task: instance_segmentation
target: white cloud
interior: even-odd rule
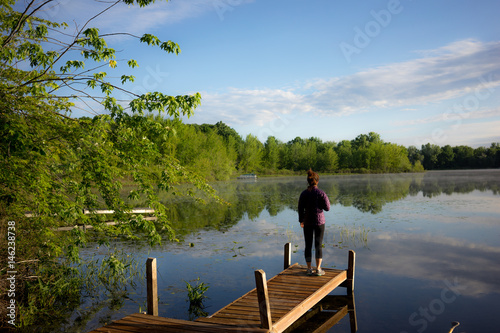
[[[449,129],[445,129],[440,136],[443,142],[437,142],[441,147],[444,142],[454,142],[454,145],[483,146],[488,146],[493,142],[500,142],[500,120],[496,121],[468,123],[457,123],[456,125],[452,125]]]
[[[189,2],[183,1],[182,2],[176,1],[168,2],[160,1],[146,7],[140,8],[137,6],[121,6],[114,9],[112,17],[115,18],[110,21],[108,17],[100,23],[105,24],[111,28],[121,31],[126,29],[127,31],[141,34],[156,27],[177,23],[185,20],[203,15],[210,10],[210,0],[190,0]],[[122,17],[129,17],[129,19],[124,21]]]
[[[246,90],[231,88],[227,93],[221,94],[202,93],[203,98],[202,105],[197,111],[197,122],[200,118],[209,119],[215,115],[224,121],[235,124],[245,124],[252,123],[261,126],[284,115],[289,114],[294,111],[309,111],[308,106],[304,104],[303,96],[296,94],[292,92],[279,89]]]
[[[137,5],[130,6],[120,3],[114,6],[103,15],[96,17],[89,26],[99,26],[102,32],[127,32],[137,35],[141,35],[153,29],[181,22],[187,19],[195,18],[204,15],[211,15],[216,19],[226,12],[234,10],[237,7],[254,1],[252,0],[240,0],[236,1],[220,0],[191,0],[187,1],[160,1],[142,8]],[[71,21],[76,17],[80,20],[76,23],[81,27],[89,19],[112,4],[112,2],[96,1],[77,1],[61,0],[57,6],[47,7],[42,15],[46,18],[53,19],[55,18],[65,20],[71,25]]]
[[[428,117],[420,118],[416,118],[408,120],[395,121],[391,123],[394,126],[399,126],[418,125],[435,123],[440,122],[447,122],[451,124],[454,124],[461,120],[466,119],[470,120],[477,119],[483,119],[487,118],[500,117],[500,107],[490,109],[486,108],[476,111],[466,111],[459,113],[454,113],[448,110],[444,110],[443,114],[433,115]]]
[[[356,73],[352,75],[318,82],[312,86],[317,90],[312,96],[319,112],[329,114],[341,114],[372,110],[377,108],[404,107],[434,103],[459,97],[477,89],[491,88],[500,84],[500,66],[498,62],[498,54],[500,54],[500,42],[484,43],[471,40],[463,40],[430,52],[431,56],[400,63],[391,64]]]
[[[342,116],[391,108],[414,110],[419,106],[439,103],[466,96],[481,93],[481,96],[490,96],[500,83],[500,64],[497,59],[500,52],[500,42],[483,43],[475,40],[463,40],[435,50],[420,52],[424,57],[414,60],[377,67],[346,76],[327,79],[319,79],[304,84],[301,90],[270,89],[250,90],[232,88],[224,93],[213,94],[209,92],[205,93],[203,103],[197,116],[203,113],[202,117],[207,119],[211,116],[233,124],[238,124],[252,122],[258,126],[291,112],[314,112],[318,114]],[[492,109],[475,113],[474,117],[496,116],[498,112]],[[431,122],[438,121],[442,114],[425,119],[415,120],[415,122]]]

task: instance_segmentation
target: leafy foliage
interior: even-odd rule
[[[409,156],[412,161],[420,162],[426,170],[445,169],[475,169],[496,168],[500,167],[500,143],[492,143],[489,148],[481,147],[474,148],[463,145],[453,147],[449,145],[441,147],[428,143],[421,146],[420,150],[413,146],[409,147]]]
[[[185,280],[187,291],[188,291],[189,309],[190,319],[193,320],[198,317],[205,317],[209,314],[204,310],[203,300],[207,297],[205,293],[209,288],[209,286],[203,282],[200,282],[199,276],[196,280],[196,285],[193,285],[186,281]]]
[[[33,323],[33,318],[43,318],[51,314],[45,312],[49,307],[69,309],[61,301],[66,293],[73,300],[82,281],[69,268],[80,261],[79,249],[89,241],[89,235],[77,229],[64,233],[55,231],[58,227],[79,224],[92,225],[95,239],[101,244],[108,244],[111,237],[144,235],[152,245],[164,239],[175,240],[175,234],[168,217],[168,207],[159,199],[162,192],[214,199],[222,203],[205,179],[226,179],[236,170],[240,172],[314,169],[323,172],[352,171],[401,172],[423,165],[430,169],[454,166],[499,167],[499,151],[497,143],[489,149],[473,149],[465,146],[439,149],[431,145],[423,147],[421,151],[383,142],[378,134],[359,135],[356,139],[339,143],[323,142],[319,138],[295,139],[286,144],[270,137],[264,145],[252,134],[243,139],[232,129],[221,122],[214,125],[188,126],[181,123],[181,116],[191,116],[201,101],[201,94],[171,96],[162,92],[149,91],[139,95],[126,89],[128,83],[134,81],[134,76],[120,71],[121,62],[105,39],[114,34],[102,35],[98,27],[91,27],[92,20],[106,13],[106,9],[71,32],[66,24],[42,19],[36,14],[54,4],[50,1],[26,1],[21,11],[14,10],[15,0],[0,0],[0,183],[0,229],[4,235],[8,221],[16,221],[16,261],[26,262],[18,270],[19,300],[23,324]],[[179,55],[182,49],[173,41],[163,41],[151,34],[130,37],[147,47],[154,47],[170,55]],[[122,275],[127,266],[111,252],[103,262],[111,276],[99,275],[99,279],[122,283],[112,277]],[[131,207],[128,200],[144,198],[144,204],[155,210],[156,222],[129,214]],[[119,222],[117,226],[107,226],[102,216],[94,213],[101,208],[114,210],[113,219]],[[122,3],[144,7],[155,0],[115,0],[108,8]],[[95,117],[72,117],[72,110],[83,105]],[[125,180],[135,186],[126,199],[120,195]],[[1,261],[6,261],[6,237],[0,240]],[[128,96],[128,104],[118,101],[115,96],[117,91]],[[130,59],[125,62],[130,71],[140,65],[136,60]],[[102,69],[108,67],[112,75]]]
[[[0,136],[0,220],[3,232],[8,221],[15,221],[17,235],[16,254],[18,260],[26,259],[38,261],[38,272],[68,267],[73,263],[79,262],[79,248],[89,241],[87,234],[76,229],[68,234],[54,231],[59,226],[81,224],[93,225],[98,242],[108,244],[110,237],[121,235],[131,237],[142,234],[153,244],[160,243],[163,237],[172,240],[176,238],[167,216],[167,207],[159,199],[159,192],[167,191],[195,196],[204,195],[219,200],[203,177],[187,169],[172,155],[164,154],[164,148],[173,130],[152,116],[152,112],[178,120],[182,116],[191,116],[201,100],[200,94],[172,96],[159,92],[149,92],[138,95],[121,86],[134,80],[134,75],[118,75],[120,83],[115,83],[102,68],[107,64],[112,72],[117,70],[119,62],[98,28],[89,26],[94,18],[106,14],[105,9],[72,33],[67,31],[67,24],[53,22],[37,17],[38,13],[53,4],[49,1],[27,1],[22,11],[15,11],[13,0],[0,0]],[[157,220],[152,221],[128,214],[131,205],[119,194],[125,179],[136,187],[129,198],[145,197],[147,206],[154,209]],[[20,288],[31,294],[36,286],[41,294],[45,295],[55,288],[50,274],[33,275],[35,268],[27,268],[24,275],[18,278]],[[156,47],[168,54],[180,54],[180,46],[171,41],[161,41],[152,34],[136,37],[138,42]],[[30,313],[34,316],[43,307],[58,306],[56,298],[48,298],[46,303],[38,305],[29,298],[20,299],[24,314]],[[88,110],[98,115],[91,118],[74,118],[71,111],[78,105],[95,105],[95,101],[101,105]],[[99,208],[114,209],[113,219],[120,223],[116,226],[108,226],[100,215],[92,213]],[[118,276],[124,269],[117,258],[111,254],[106,262],[110,274]],[[131,99],[127,106],[119,103],[113,95],[118,89]],[[125,4],[145,6],[155,1],[135,1],[123,0]],[[193,184],[186,193],[177,190],[178,185],[186,183]],[[139,62],[129,59],[127,66],[135,69]],[[115,1],[110,7],[117,5],[122,1]],[[35,276],[35,283],[27,276]],[[2,243],[2,252],[8,248]],[[83,214],[85,209],[92,214]]]
[[[205,293],[208,289],[210,287],[206,284],[202,282],[200,282],[200,278],[196,278],[196,285],[193,285],[186,281],[185,280],[186,286],[186,288],[188,292],[188,299],[190,303],[196,305],[200,305],[206,297]]]
[[[172,154],[191,170],[199,170],[207,178],[213,180],[225,180],[235,173],[256,172],[260,174],[291,174],[304,171],[310,168],[323,173],[374,173],[421,172],[427,169],[482,168],[494,168],[500,166],[499,145],[494,143],[488,148],[480,147],[475,149],[465,146],[452,147],[427,144],[420,149],[413,146],[408,147],[383,141],[378,133],[361,134],[351,140],[343,140],[338,143],[330,141],[323,141],[319,138],[313,137],[306,139],[298,137],[285,143],[270,135],[263,145],[256,136],[249,135],[243,140],[235,130],[220,122],[214,125],[207,124],[197,125],[180,124],[166,119],[165,126],[176,129],[168,144],[168,152]]]

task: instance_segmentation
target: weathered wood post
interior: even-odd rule
[[[261,321],[261,328],[270,330],[272,327],[272,321],[270,308],[270,304],[267,285],[266,276],[265,272],[262,270],[256,270],[255,273],[256,286],[258,299],[260,317]]]
[[[348,304],[348,309],[350,324],[351,333],[353,333],[357,332],[358,328],[357,322],[356,311],[354,296],[354,292],[351,292],[350,297],[349,295],[347,300]]]
[[[147,314],[149,315],[158,316],[158,304],[157,281],[157,267],[156,258],[148,258],[146,264],[147,293]]]
[[[284,246],[284,270],[286,270],[291,264],[291,243],[286,243]]]
[[[353,250],[349,250],[348,264],[347,275],[347,291],[350,296],[353,292],[354,290],[354,286],[355,266],[355,253]]]

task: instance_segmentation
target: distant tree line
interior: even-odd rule
[[[463,145],[453,147],[449,145],[441,147],[428,143],[422,146],[420,150],[413,146],[408,147],[408,156],[411,163],[420,162],[426,170],[464,169],[475,169],[500,168],[500,143],[492,143],[489,148],[483,147],[473,148]]]
[[[419,149],[414,146],[406,147],[394,143],[384,142],[378,133],[359,134],[354,140],[344,140],[337,143],[332,141],[323,141],[315,136],[305,139],[298,137],[285,143],[271,135],[262,144],[256,136],[249,134],[243,139],[236,131],[222,122],[213,125],[181,125],[175,140],[178,144],[175,156],[185,165],[192,166],[210,179],[227,179],[232,173],[247,173],[252,172],[270,174],[304,171],[311,168],[319,172],[334,173],[376,173],[419,172],[424,170],[451,169],[500,168],[500,143],[492,143],[490,148],[461,146],[454,147],[448,146],[441,147],[429,143],[424,145]]]
[[[288,142],[283,142],[270,135],[263,144],[256,136],[249,134],[243,139],[236,131],[222,122],[213,125],[207,124],[184,124],[177,121],[156,119],[172,130],[168,147],[165,147],[165,153],[172,154],[183,165],[194,170],[209,179],[221,180],[228,179],[231,175],[244,173],[275,174],[291,174],[311,168],[319,172],[330,173],[339,172],[376,173],[389,172],[406,172],[423,170],[420,160],[413,164],[409,162],[407,149],[400,145],[383,142],[378,134],[372,132],[367,135],[363,134],[350,141],[345,140],[337,144],[331,141],[324,141],[316,137],[305,139],[298,137]]]
[[[169,130],[168,144],[163,143],[163,153],[175,157],[183,165],[210,180],[225,180],[236,174],[248,173],[271,174],[293,174],[310,169],[325,173],[386,173],[415,172],[438,169],[491,168],[500,167],[500,145],[495,143],[489,148],[480,147],[475,149],[465,146],[452,147],[448,146],[441,147],[429,144],[423,145],[420,150],[414,146],[407,147],[383,141],[378,133],[359,134],[354,140],[343,140],[337,143],[332,141],[323,141],[315,136],[305,139],[298,137],[285,143],[271,135],[262,143],[256,136],[249,134],[243,139],[234,129],[222,122],[214,124],[185,124],[178,120],[165,119],[158,116],[155,120]]]

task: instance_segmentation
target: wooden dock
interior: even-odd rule
[[[148,298],[148,313],[156,315],[142,314],[133,314],[91,332],[93,333],[156,332],[268,332],[274,333],[283,332],[297,325],[299,319],[311,316],[311,309],[325,299],[327,295],[339,286],[346,287],[351,303],[337,309],[331,316],[329,323],[338,321],[349,312],[351,320],[351,331],[355,332],[357,328],[355,317],[352,312],[354,305],[353,291],[354,283],[355,255],[353,251],[349,251],[349,267],[345,270],[331,269],[325,268],[326,275],[320,276],[306,276],[306,267],[296,264],[289,266],[291,244],[287,243],[285,247],[284,271],[267,281],[265,273],[261,270],[255,270],[256,288],[252,290],[228,305],[206,318],[200,318],[195,321],[189,321],[158,317],[158,312],[155,294],[156,268],[155,262],[148,258],[148,294],[154,295]]]
[[[357,321],[354,294],[345,296],[341,295],[328,295],[287,329],[284,333],[324,333],[326,332],[346,316],[349,315],[350,333],[355,333],[357,330]]]

